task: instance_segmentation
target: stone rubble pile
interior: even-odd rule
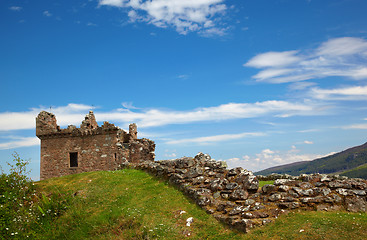
[[[362,179],[349,179],[342,177],[316,174],[312,175],[302,175],[298,177],[273,175],[274,184],[268,184],[259,189],[259,179],[250,171],[240,168],[227,169],[225,163],[213,160],[206,154],[200,153],[193,157],[185,157],[173,160],[153,161],[141,162],[137,164],[126,163],[124,167],[128,166],[147,171],[157,176],[165,178],[171,183],[175,185],[201,207],[217,219],[239,230],[246,232],[253,227],[266,224],[277,218],[279,214],[295,209],[320,210],[345,210],[355,212],[366,212],[367,206],[366,192],[367,188],[367,181]],[[261,180],[270,180],[264,177],[260,177]]]

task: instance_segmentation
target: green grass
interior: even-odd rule
[[[274,181],[272,180],[268,180],[270,181],[259,181],[259,188],[260,188],[265,185],[268,184],[274,184]]]
[[[35,239],[179,239],[187,237],[191,239],[349,239],[361,239],[367,235],[366,229],[361,226],[367,226],[367,214],[336,212],[331,213],[317,212],[308,212],[292,213],[279,217],[277,221],[263,227],[257,228],[246,234],[235,231],[220,223],[190,200],[174,187],[142,171],[130,169],[125,169],[120,171],[104,172],[93,172],[54,178],[36,183],[36,188],[46,196],[51,194],[59,196],[61,202],[65,197],[69,205],[65,211],[58,218],[44,224],[43,232],[35,236]],[[185,226],[188,217],[193,217],[194,221],[190,227]],[[187,213],[180,214],[181,210]]]
[[[126,239],[178,239],[186,236],[190,236],[195,239],[217,239],[230,238],[243,235],[234,232],[222,225],[195,204],[188,200],[180,191],[163,181],[159,181],[145,172],[128,169],[110,172],[96,172],[62,177],[40,182],[37,185],[46,192],[68,192],[69,195],[76,194],[73,204],[55,223],[55,227],[50,229],[44,236],[45,239],[58,239],[62,238],[73,239],[118,239],[122,237]],[[194,217],[194,222],[191,227],[186,227],[186,219],[190,217]],[[181,210],[187,213],[180,214]]]
[[[352,178],[357,178],[355,177],[367,179],[367,164],[363,164],[363,165],[357,167],[353,169],[348,170],[343,172],[338,173],[341,175],[343,175]]]
[[[367,233],[366,225],[367,223],[367,218],[366,213],[331,212],[294,212],[280,217],[274,223],[270,224],[265,227],[257,229],[251,232],[252,238],[265,239],[362,239],[366,239]]]

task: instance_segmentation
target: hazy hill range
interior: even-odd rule
[[[317,159],[310,161],[303,161],[274,167],[263,170],[255,173],[257,175],[268,175],[272,173],[279,173],[284,174],[297,175],[305,173],[307,174],[316,173],[323,173],[327,174],[332,173],[336,173],[350,177],[358,177],[367,179],[367,142],[365,144],[351,148],[335,154],[325,157]]]

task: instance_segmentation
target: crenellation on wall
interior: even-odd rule
[[[88,113],[79,128],[73,125],[69,125],[66,129],[62,129],[57,125],[56,118],[54,114],[42,111],[36,119],[36,136],[41,139],[41,165],[40,180],[44,179],[89,171],[108,170],[116,170],[124,161],[137,163],[141,161],[154,161],[154,156],[155,145],[153,141],[146,139],[137,139],[137,128],[134,123],[131,132],[135,138],[131,138],[131,134],[108,122],[104,122],[102,126],[99,126],[92,111]],[[71,155],[76,156],[75,163],[72,163]],[[76,167],[70,165],[78,163]]]
[[[59,130],[60,132],[60,128],[57,124],[55,115],[51,113],[45,112],[47,111],[43,111],[41,112],[40,112],[36,119],[36,134],[37,136],[53,134],[58,132]]]
[[[129,125],[129,136],[130,140],[136,140],[137,138],[137,125],[134,123],[133,123]]]
[[[93,111],[90,111],[89,114],[86,115],[84,121],[83,119],[81,126],[80,124],[80,129],[93,129],[98,128],[98,124],[95,118]]]

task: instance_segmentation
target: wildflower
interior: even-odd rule
[[[193,221],[193,217],[189,217],[186,221],[186,226],[190,226]]]

